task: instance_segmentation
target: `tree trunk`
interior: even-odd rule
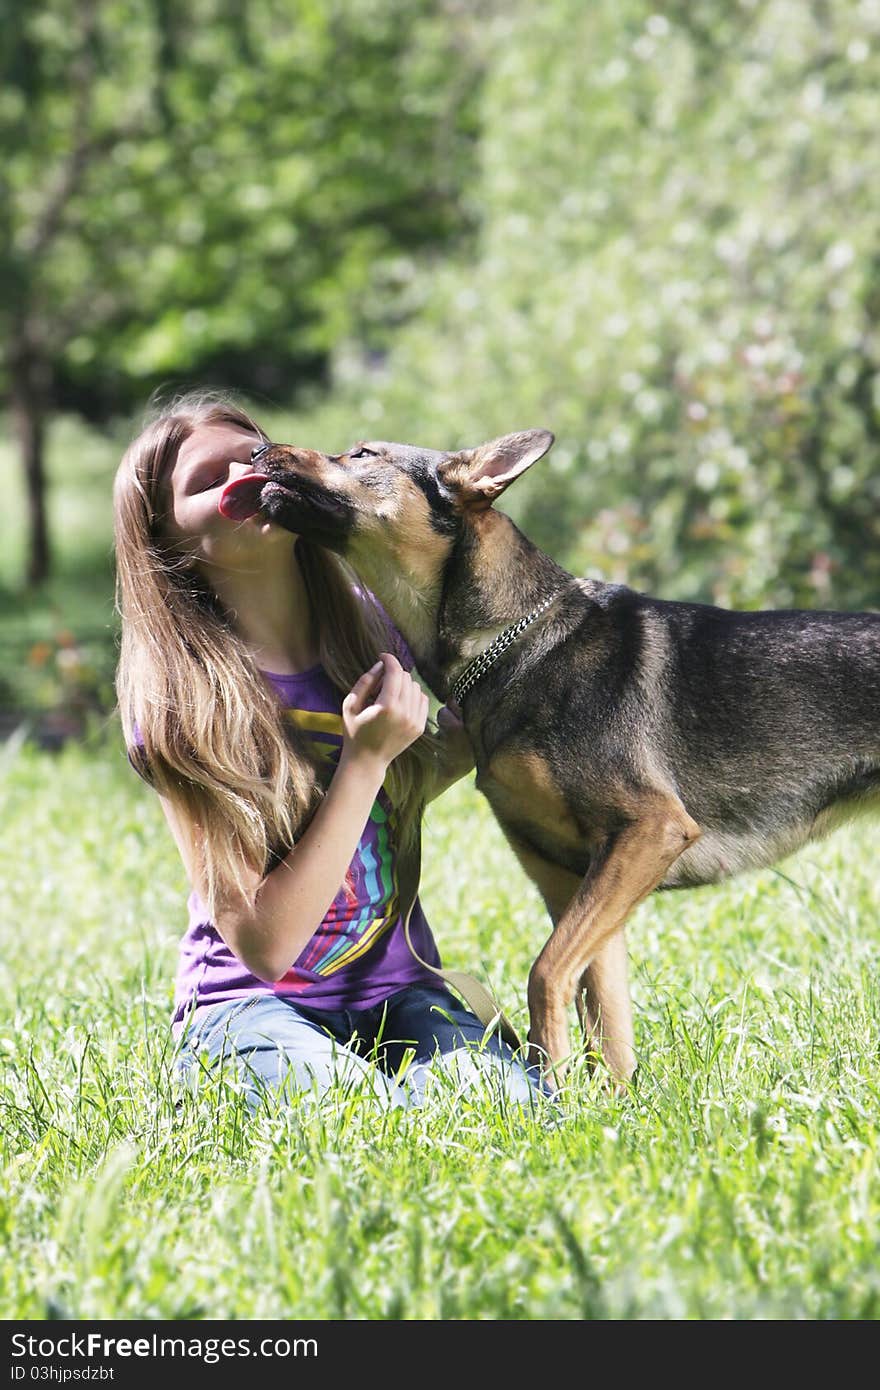
[[[49,384],[49,367],[22,337],[12,352],[9,365],[11,409],[14,426],[19,442],[25,475],[28,518],[28,545],[26,575],[28,585],[35,586],[45,581],[50,572],[50,551],[46,505],[46,482],[44,460],[45,426],[48,414]]]

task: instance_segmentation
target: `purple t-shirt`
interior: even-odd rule
[[[270,985],[251,974],[222,940],[197,892],[188,899],[189,925],[181,944],[172,1027],[176,1030],[190,1009],[260,994],[285,996],[317,1009],[355,1009],[373,1006],[392,993],[412,983],[436,983],[436,978],[420,965],[408,948],[400,913],[396,850],[390,824],[391,804],[383,787],[379,792],[340,890],[313,936],[282,979]],[[342,747],[341,698],[320,665],[295,675],[264,673],[278,693],[289,719],[318,744],[323,757],[337,763]],[[418,898],[410,918],[410,936],[421,958],[436,966],[441,960]]]

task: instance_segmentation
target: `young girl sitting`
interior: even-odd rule
[[[411,675],[408,648],[377,603],[339,559],[259,517],[233,523],[217,509],[225,485],[251,471],[251,453],[268,438],[244,410],[213,394],[183,396],[160,413],[127,448],[114,487],[116,557],[122,634],[117,686],[124,735],[134,767],[156,791],[190,879],[189,922],[181,947],[172,1025],[184,1074],[227,1057],[242,1076],[251,1106],[268,1095],[322,1094],[335,1084],[356,1082],[385,1105],[421,1103],[433,1067],[452,1068],[459,1083],[489,1077],[507,1098],[529,1102],[541,1085],[494,1033],[481,1047],[485,1028],[429,971],[440,959],[417,896],[410,917],[411,951],[404,932],[404,882],[415,875],[422,805],[473,766],[467,738],[453,711],[441,709],[436,733],[425,732],[429,700]]]

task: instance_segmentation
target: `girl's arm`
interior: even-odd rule
[[[392,654],[382,653],[382,660],[360,678],[344,701],[342,711],[344,734],[340,760],[323,800],[297,845],[277,867],[260,880],[250,873],[241,875],[253,901],[252,907],[244,898],[218,905],[215,926],[229,947],[254,975],[271,983],[283,977],[320,925],[336,895],[351,862],[390,762],[424,731],[429,699]],[[195,887],[199,889],[185,847],[185,839],[166,800],[162,804]]]

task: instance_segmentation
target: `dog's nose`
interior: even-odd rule
[[[261,445],[254,448],[252,451],[250,458],[251,463],[258,461],[263,455],[273,447],[271,443],[267,441]]]

